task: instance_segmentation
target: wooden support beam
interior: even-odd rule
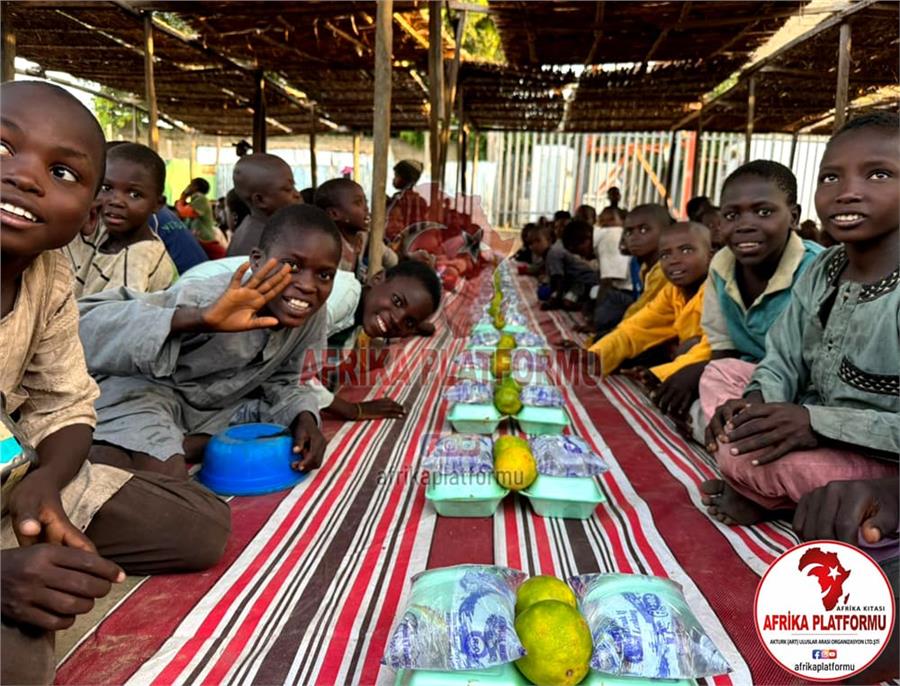
[[[443,187],[445,180],[445,172],[449,143],[450,131],[453,109],[456,98],[461,52],[462,37],[466,19],[466,14],[464,11],[458,18],[455,34],[455,47],[454,58],[450,65],[448,77],[444,95],[446,99],[443,116],[443,127],[441,133],[440,171],[440,180]]]
[[[267,145],[266,112],[266,100],[265,93],[266,83],[261,68],[255,74],[252,135],[252,145],[254,153],[265,153]]]
[[[666,199],[671,198],[672,194],[672,186],[674,175],[675,158],[677,147],[679,143],[679,131],[673,131],[670,135],[670,146],[667,166],[666,171],[665,187],[666,191]]]
[[[596,6],[595,12],[594,31],[593,33],[594,37],[592,44],[584,63],[586,66],[594,63],[599,46],[603,36],[603,30],[602,26],[604,18],[605,8],[605,4],[604,0],[598,0]]]
[[[10,18],[10,14],[7,10],[0,25],[0,31],[2,31],[2,67],[0,67],[0,81],[4,82],[14,80],[15,74],[16,38]]]
[[[309,135],[310,162],[311,166],[311,186],[314,190],[318,187],[317,178],[316,136],[316,110],[314,106],[310,111],[311,127]]]
[[[429,49],[429,41],[428,37],[422,35],[406,18],[401,12],[393,12],[393,18],[404,32],[411,37],[425,49]]]
[[[353,164],[353,180],[359,183],[360,181],[360,139],[361,135],[357,130],[353,134],[352,144]]]
[[[440,181],[441,171],[440,163],[441,153],[441,117],[444,100],[443,91],[443,55],[441,47],[441,19],[442,0],[429,0],[428,6],[429,16],[429,99],[430,109],[429,116],[430,170],[432,182],[430,205],[434,208],[438,201],[438,190],[437,185]]]
[[[153,25],[152,12],[143,13],[144,63],[145,91],[144,93],[149,115],[148,138],[148,145],[153,151],[158,151],[159,146],[158,113],[153,63],[154,59]]]
[[[666,27],[661,31],[642,61],[643,63],[642,70],[645,74],[648,68],[648,64],[667,37],[672,27]],[[691,1],[682,2],[678,23],[683,22],[689,11],[691,6]]]
[[[751,146],[755,117],[756,91],[756,84],[757,76],[754,74],[749,77],[748,90],[747,113],[747,121],[745,138],[744,163],[750,162]]]
[[[354,46],[358,55],[361,56],[364,54],[371,54],[371,49],[364,43],[336,26],[330,21],[326,20],[323,25],[337,36],[343,39]]]
[[[384,243],[384,235],[386,220],[386,194],[390,133],[391,101],[392,79],[391,81],[393,28],[392,17],[393,0],[381,0],[377,3],[375,31],[375,67],[373,133],[373,181],[371,197],[371,234],[369,244],[369,266],[368,273],[370,278],[381,271]]]
[[[691,164],[691,197],[696,196],[698,192],[699,180],[699,165],[702,154],[703,117],[701,111],[701,116],[698,118],[696,136],[694,144],[694,152]]]
[[[480,156],[480,147],[481,133],[477,128],[473,135],[472,171],[470,189],[470,207],[469,212],[471,215],[474,211],[474,198],[476,193],[478,164]]]
[[[849,86],[849,75],[851,59],[851,27],[849,22],[843,22],[840,27],[838,55],[837,81],[835,103],[835,115],[833,129],[834,133],[843,126],[847,117]]]
[[[796,152],[798,144],[799,133],[795,131],[792,135],[791,144],[790,150],[789,163],[788,167],[792,169],[795,161],[796,156]]]
[[[466,188],[467,138],[464,124],[463,93],[461,88],[458,93],[457,102],[457,119],[458,123],[457,138],[457,177],[458,179],[456,197],[465,203]],[[457,200],[457,210],[459,204]],[[463,212],[465,207],[463,204]]]

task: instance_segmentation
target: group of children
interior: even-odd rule
[[[211,260],[181,248],[194,243],[163,238],[186,230],[204,249],[211,219],[204,186],[195,179],[178,200],[174,217],[164,200],[165,163],[153,150],[136,143],[107,144],[94,116],[66,91],[43,82],[9,82],[2,84],[2,265],[2,377],[3,423],[33,459],[4,481],[2,532],[2,683],[48,683],[53,679],[53,632],[68,626],[129,573],[143,574],[204,569],[219,560],[230,532],[229,506],[188,478],[188,464],[200,456],[209,437],[232,424],[266,420],[287,426],[293,437],[296,469],[306,471],[320,466],[326,446],[319,415],[326,408],[346,419],[403,418],[405,409],[389,398],[351,404],[323,386],[318,373],[330,344],[346,350],[359,339],[393,339],[431,332],[426,321],[439,309],[443,287],[433,268],[409,259],[376,274],[366,274],[364,254],[369,212],[361,186],[345,178],[321,184],[311,204],[303,204],[288,166],[274,155],[245,155],[234,168],[235,190],[249,210],[228,247],[229,258]]]
[[[365,259],[369,214],[364,191],[348,178],[325,182],[305,204],[286,162],[260,153],[243,156],[234,169],[235,193],[247,210],[222,259],[208,260],[190,249],[164,200],[165,164],[154,151],[135,143],[107,144],[94,117],[70,94],[46,83],[18,82],[2,84],[2,320],[2,401],[18,440],[33,447],[36,460],[4,482],[2,532],[2,683],[44,683],[53,678],[53,633],[73,623],[127,574],[206,569],[221,557],[230,529],[229,507],[186,476],[210,436],[235,423],[266,420],[290,427],[298,470],[318,468],[326,451],[319,413],[327,409],[346,419],[404,416],[404,407],[387,398],[352,404],[324,387],[309,354],[367,339],[393,339],[432,332],[427,321],[441,306],[441,283],[433,269],[418,260],[397,260],[384,272],[369,274]],[[897,533],[897,455],[900,450],[900,303],[898,299],[898,120],[896,115],[878,114],[854,119],[829,141],[822,163],[815,203],[824,229],[838,245],[828,250],[799,236],[796,182],[790,170],[775,162],[749,162],[725,179],[720,206],[691,206],[692,219],[675,223],[664,206],[647,204],[623,211],[616,191],[599,217],[587,206],[524,230],[523,271],[539,276],[545,308],[585,309],[594,336],[589,347],[606,375],[621,370],[647,385],[654,402],[715,454],[724,478],[703,483],[703,503],[722,522],[748,524],[790,508],[800,534],[890,546]],[[202,184],[194,181],[175,205],[206,254],[210,211]],[[405,177],[398,189],[407,206],[415,200]]]
[[[860,526],[868,543],[878,543],[889,557],[897,557],[898,454],[900,450],[900,317],[898,227],[900,208],[900,120],[894,112],[857,116],[836,133],[827,144],[819,172],[815,203],[824,232],[835,245],[829,249],[801,237],[796,178],[787,167],[772,161],[753,161],[738,168],[722,183],[720,208],[703,198],[688,203],[689,220],[674,222],[662,205],[642,205],[627,213],[619,227],[600,219],[594,227],[584,207],[562,228],[529,226],[523,233],[529,263],[521,270],[541,277],[539,296],[546,296],[545,308],[583,309],[596,336],[586,345],[605,375],[620,372],[642,382],[659,408],[714,455],[723,477],[703,483],[701,498],[711,516],[727,524],[750,524],[791,511],[798,534],[857,541]]]

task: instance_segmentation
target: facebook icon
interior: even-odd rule
[[[823,659],[822,652],[821,650],[813,650],[812,653],[812,659],[816,660]]]

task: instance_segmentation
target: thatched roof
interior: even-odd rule
[[[786,46],[745,74],[734,87],[705,109],[703,127],[710,130],[734,130],[746,125],[749,75],[756,74],[754,130],[758,132],[795,132],[820,120],[834,109],[837,71],[840,19],[836,18],[821,25],[815,34],[805,40]],[[846,14],[852,33],[849,87],[849,102],[872,95],[887,87],[900,85],[898,54],[900,50],[900,3],[885,2],[858,6]],[[899,103],[894,90],[893,103],[883,103],[896,109]]]

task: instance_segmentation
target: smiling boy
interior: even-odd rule
[[[165,163],[155,152],[146,146],[134,143],[122,143],[109,148],[104,178],[97,198],[100,204],[100,225],[89,235],[80,234],[64,248],[70,260],[76,281],[75,298],[123,286],[142,292],[166,289],[178,274],[163,242],[150,227],[151,217],[162,206],[165,180]]]
[[[900,449],[900,335],[900,267],[900,153],[900,120],[896,113],[880,112],[852,119],[829,140],[821,163],[814,203],[824,228],[843,244],[820,254],[795,285],[789,305],[767,333],[765,356],[749,377],[731,376],[734,395],[715,410],[707,430],[708,448],[714,453],[724,478],[702,483],[703,499],[711,515],[728,524],[751,524],[794,508],[804,495],[833,481],[862,480],[895,477]]]
[[[7,684],[52,683],[55,666],[54,632],[68,627],[129,573],[144,574],[206,569],[221,557],[230,529],[230,508],[197,484],[144,473],[135,473],[86,462],[95,418],[93,403],[98,389],[88,374],[78,336],[77,308],[72,294],[73,278],[66,258],[58,249],[70,242],[88,221],[104,172],[105,144],[101,128],[89,111],[65,90],[45,83],[19,81],[0,85],[3,106],[0,121],[2,184],[0,191],[0,393],[23,441],[35,447],[38,460],[19,481],[8,480],[3,484],[2,555],[0,682]]]
[[[668,283],[650,303],[640,311],[622,322],[588,350],[600,356],[602,375],[612,374],[626,360],[637,356],[649,349],[676,337],[682,346],[673,361],[652,367],[644,376],[652,382],[664,381],[684,366],[694,361],[698,354],[693,348],[703,332],[700,326],[703,297],[703,285],[707,275],[711,254],[708,228],[694,221],[671,224],[663,230],[659,243],[659,261]]]
[[[138,294],[123,288],[81,300],[81,332],[91,373],[100,380],[101,395],[97,403],[98,421],[92,460],[158,471],[180,477],[186,476],[185,443],[190,437],[212,435],[226,428],[234,415],[290,426],[301,471],[319,467],[326,443],[318,428],[318,404],[309,388],[298,383],[307,361],[307,352],[317,353],[325,348],[326,313],[323,307],[331,291],[340,255],[340,236],[332,221],[314,206],[296,205],[277,211],[266,224],[258,247],[251,251],[250,260],[234,273],[179,284],[159,294]],[[243,279],[249,267],[253,276]]]
[[[678,420],[682,419],[693,402],[700,396],[700,406],[691,411],[692,433],[702,444],[706,423],[714,411],[732,392],[730,385],[722,380],[733,375],[734,371],[756,363],[765,355],[765,335],[788,304],[795,282],[823,249],[818,244],[800,239],[795,230],[800,216],[796,178],[788,168],[774,161],[758,160],[744,165],[727,177],[723,185],[721,237],[726,246],[713,257],[705,290],[702,323],[704,334],[701,345],[710,347],[713,362],[700,361],[681,370],[670,378],[657,392],[655,398],[661,409]]]

